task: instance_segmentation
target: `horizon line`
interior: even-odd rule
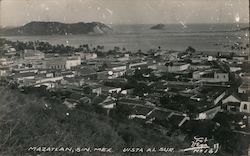
[[[109,24],[111,23],[106,23],[98,21],[94,21],[86,22],[82,21],[76,22],[69,22],[55,21],[57,20],[51,21],[45,21],[47,20],[42,21],[38,21],[34,20],[35,21],[31,21],[21,25],[13,25],[1,26],[0,24],[0,28],[16,27],[20,27],[32,22],[56,22],[65,24],[69,24],[84,23],[101,23],[107,25],[156,25],[160,24],[169,25],[183,25],[183,23],[161,23],[163,22],[155,23],[113,23]],[[194,23],[185,23],[185,25],[208,24],[246,24],[250,25],[250,22],[246,23],[248,22],[242,22],[236,23],[234,22],[230,23],[226,22],[222,22],[216,23],[217,22],[205,23],[207,22],[203,23],[198,22]]]

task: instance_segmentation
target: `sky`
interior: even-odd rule
[[[194,23],[249,23],[249,0],[0,0],[0,26],[2,27],[23,25],[31,21],[56,21],[68,23],[85,22],[91,22],[96,21],[111,25],[114,24],[157,24],[161,23],[168,24],[175,24],[179,23],[184,25]]]

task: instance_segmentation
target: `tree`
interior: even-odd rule
[[[189,52],[193,53],[197,51],[192,47],[190,46],[188,46],[188,48],[184,51],[186,52],[190,53]]]

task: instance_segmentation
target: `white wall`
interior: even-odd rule
[[[222,101],[223,104],[230,102],[242,102],[234,97],[234,96],[231,95],[229,96]]]
[[[71,69],[71,67],[75,67],[76,66],[81,65],[81,59],[82,58],[78,57],[74,59],[68,59],[66,62],[66,69]]]
[[[240,112],[246,113],[250,113],[250,102],[244,101],[242,101],[240,105]],[[244,107],[245,106],[248,108],[244,109]]]
[[[190,64],[185,64],[181,65],[178,65],[168,66],[168,72],[175,72],[187,70],[189,68]]]

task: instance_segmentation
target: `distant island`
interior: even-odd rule
[[[242,31],[246,31],[244,30],[250,31],[250,27],[246,27],[239,29]]]
[[[73,23],[69,24],[57,22],[41,22],[36,21],[25,24],[24,26],[23,26],[12,28],[4,28],[0,29],[0,35],[5,35],[9,36],[16,35],[57,35],[74,34],[104,34],[112,31],[112,28],[102,23],[98,22],[84,23],[85,22]]]
[[[158,24],[156,25],[151,27],[150,29],[161,30],[166,29],[166,25],[164,24]]]

